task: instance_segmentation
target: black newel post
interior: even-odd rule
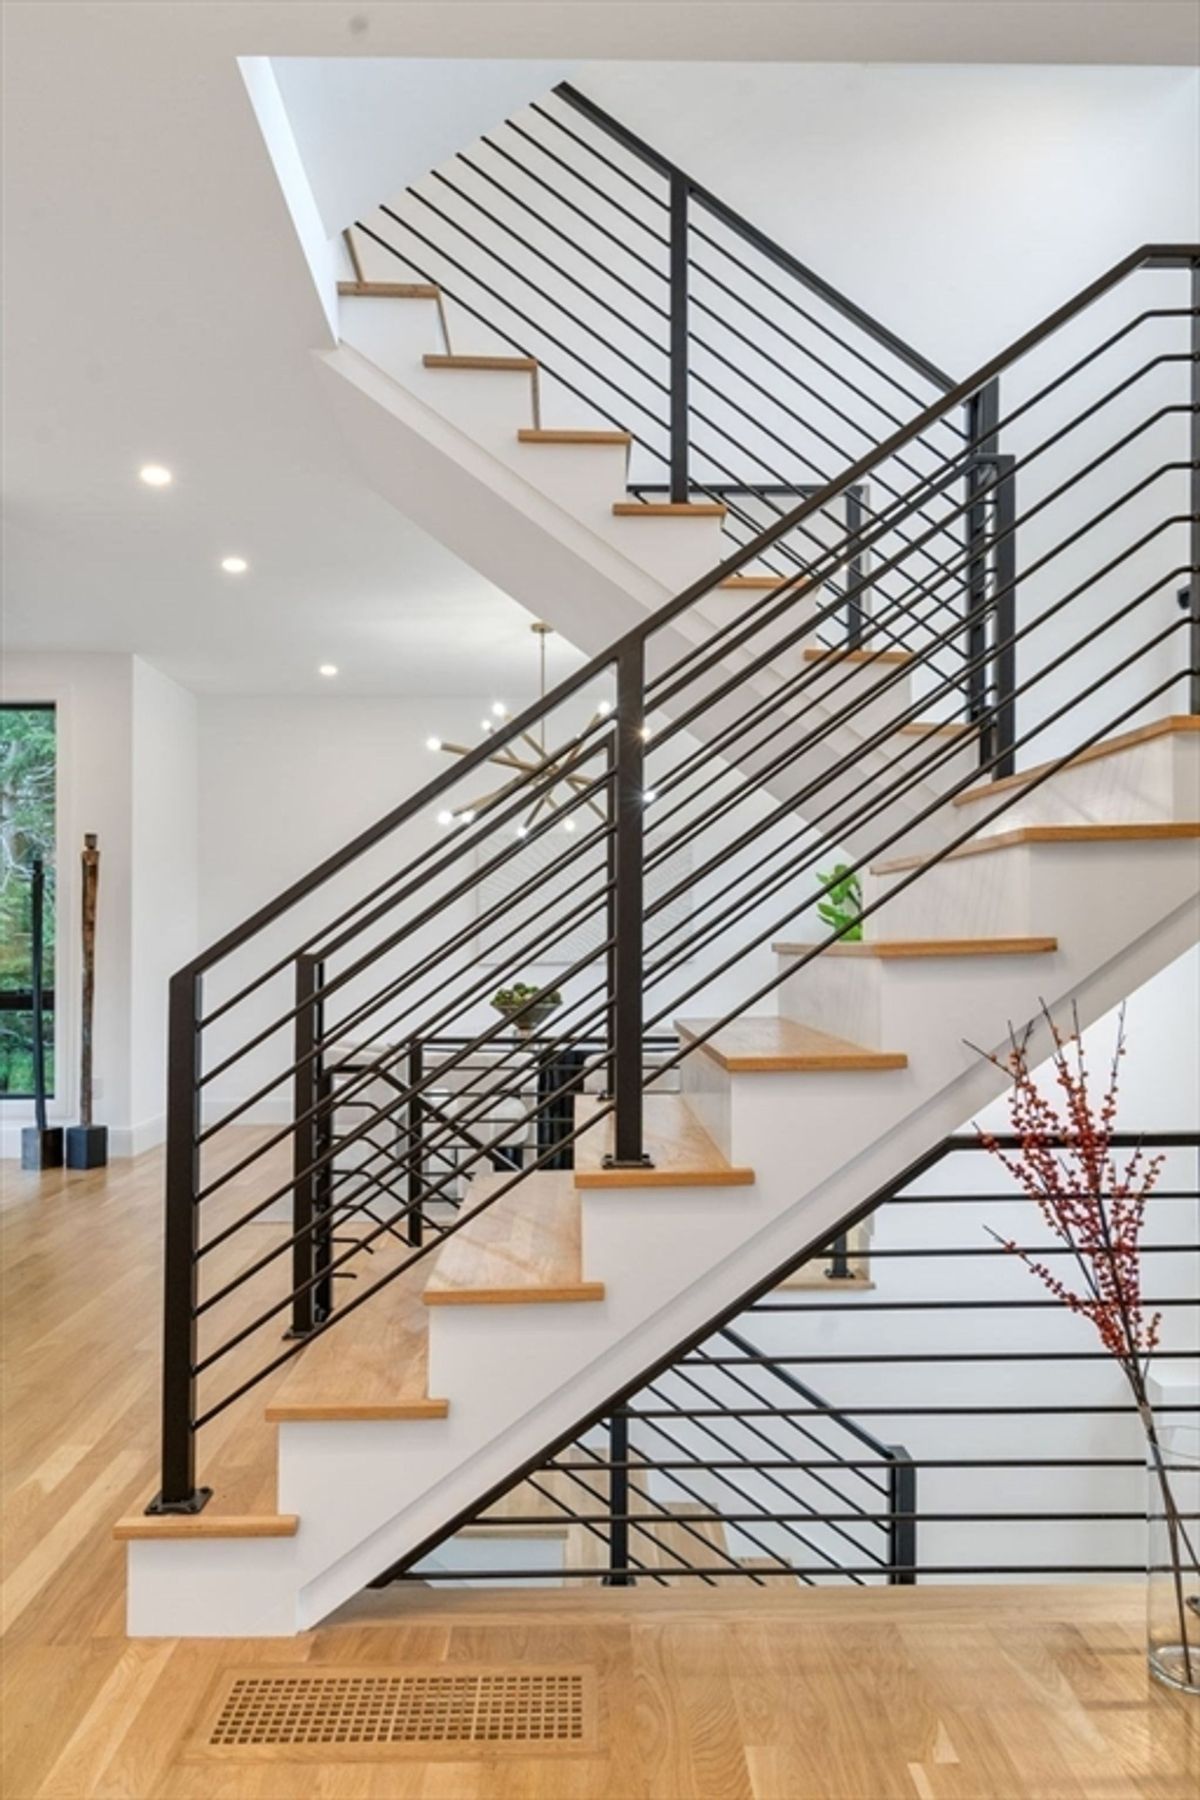
[[[211,1489],[195,1482],[197,1394],[197,1324],[199,1224],[201,1028],[202,984],[199,976],[187,968],[171,978],[168,996],[168,1042],[162,1394],[162,1487],[146,1509],[148,1513],[196,1513],[211,1496]]]

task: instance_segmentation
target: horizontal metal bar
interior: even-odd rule
[[[886,1509],[874,1515],[876,1521],[887,1522],[900,1518],[913,1518],[918,1524],[949,1523],[1146,1523],[1146,1509],[1118,1511],[1037,1511],[931,1512],[920,1508],[914,1513],[897,1513]],[[715,1508],[710,1512],[687,1513],[692,1524],[713,1523],[737,1526],[747,1523],[814,1522],[812,1513],[787,1514],[770,1511],[741,1513]],[[581,1514],[570,1512],[571,1522],[581,1524],[619,1522],[634,1524],[674,1523],[677,1515],[622,1513]],[[491,1518],[482,1516],[474,1521],[471,1528],[484,1527],[496,1529],[545,1526],[545,1514],[515,1515]],[[816,1522],[823,1524],[838,1521],[858,1522],[860,1514],[838,1514],[822,1511]],[[1200,1512],[1180,1511],[1179,1518],[1185,1521],[1200,1519]],[[652,1463],[645,1466],[652,1471],[658,1466]]]
[[[699,1367],[758,1366],[774,1372],[785,1366],[922,1364],[1003,1363],[1028,1361],[1041,1362],[1111,1362],[1111,1352],[1102,1349],[1091,1351],[1060,1350],[979,1352],[967,1351],[812,1354],[791,1356],[762,1353],[752,1356],[692,1356],[684,1359],[677,1367]],[[1157,1349],[1153,1361],[1178,1359],[1189,1360],[1200,1358],[1200,1349],[1169,1350]],[[730,1417],[738,1417],[738,1406],[729,1406]],[[863,1260],[869,1261],[874,1251],[860,1252]]]
[[[1045,1415],[1123,1415],[1135,1418],[1136,1414],[1130,1403],[1103,1404],[1099,1403],[997,1405],[989,1402],[979,1405],[920,1405],[902,1404],[870,1406],[848,1401],[837,1405],[813,1406],[807,1409],[769,1406],[743,1408],[740,1418],[840,1417],[850,1415],[857,1419],[868,1417],[1015,1416],[1021,1418]],[[724,1416],[721,1407],[703,1408],[676,1407],[660,1409],[640,1407],[630,1409],[632,1418],[647,1420],[663,1418],[702,1418]],[[1182,1403],[1163,1403],[1155,1407],[1156,1413],[1194,1413],[1194,1406]]]
[[[823,1577],[827,1583],[833,1575],[883,1578],[889,1571],[914,1572],[923,1580],[935,1577],[968,1576],[973,1578],[1026,1575],[1096,1576],[1144,1575],[1144,1563],[1040,1564],[916,1564],[888,1563],[881,1568],[874,1566],[815,1566],[787,1565],[776,1568],[755,1566],[753,1570],[739,1566],[699,1565],[667,1571],[671,1575],[709,1579],[727,1577],[749,1582],[754,1575],[760,1578],[801,1579]],[[418,1581],[435,1585],[465,1581],[514,1584],[522,1578],[522,1572],[509,1568],[454,1570],[417,1570],[410,1564],[404,1571],[388,1578],[393,1581]],[[524,1571],[524,1578],[550,1585],[562,1580],[598,1581],[604,1571],[595,1567],[555,1567],[551,1572],[543,1568]]]

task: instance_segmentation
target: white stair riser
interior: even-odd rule
[[[778,990],[781,1014],[874,1049],[904,1049],[911,1057],[922,1053],[930,1037],[971,1035],[974,1020],[1002,1017],[1015,996],[1052,977],[1053,952],[1024,955],[897,959],[819,956],[801,967],[797,956],[779,956],[778,967],[796,971]]]
[[[1200,818],[1200,733],[1190,732],[1162,736],[1091,761],[1064,768],[1037,787],[1016,794],[984,795],[954,809],[955,834],[975,825],[984,834],[1035,825],[1104,823],[1117,824]],[[1012,802],[990,819],[1002,800]]]
[[[618,517],[612,514],[610,504],[607,514],[597,522],[598,527],[629,560],[646,569],[667,586],[672,595],[691,585],[732,552],[732,541],[724,535],[721,519],[702,515],[694,517]]]
[[[133,1540],[128,1545],[126,1630],[131,1637],[262,1637],[291,1636],[300,1628],[298,1609],[301,1535],[287,1538]]]
[[[908,875],[867,875],[863,884],[864,902],[886,901],[866,923],[870,935],[889,938],[1054,935],[1062,941],[1078,924],[1080,904],[1094,909],[1097,895],[1116,926],[1135,930],[1146,914],[1161,915],[1155,891],[1159,884],[1171,895],[1194,881],[1200,848],[1196,838],[1117,842],[1020,844],[993,851],[950,858],[925,870],[900,891],[896,885]]]

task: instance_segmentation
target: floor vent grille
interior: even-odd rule
[[[463,1669],[442,1664],[432,1668],[288,1668],[230,1671],[225,1674],[196,1746],[204,1752],[246,1757],[282,1750],[313,1755],[335,1751],[429,1754],[477,1746],[489,1755],[502,1751],[586,1750],[594,1744],[594,1686],[589,1669]]]

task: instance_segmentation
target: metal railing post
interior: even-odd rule
[[[1192,714],[1200,714],[1200,262],[1194,262],[1191,269],[1190,302],[1192,310],[1190,338],[1191,360],[1190,402],[1191,406],[1190,445],[1191,475],[1190,479],[1189,612],[1189,627],[1187,635],[1189,662],[1189,709]]]
[[[639,638],[624,641],[618,656],[615,795],[615,904],[613,910],[612,1066],[615,1113],[612,1154],[606,1160],[613,1168],[646,1166],[649,1160],[643,1152],[643,968],[645,757],[644,693],[644,645]]]
[[[991,754],[995,758],[991,778],[1000,779],[1015,773],[1016,709],[1017,554],[1014,527],[1016,518],[1015,461],[1011,456],[996,456],[994,465],[998,478],[995,494],[994,519],[994,562],[996,593],[992,620],[993,642],[997,647],[989,665],[989,699],[991,711]]]
[[[915,1586],[917,1579],[917,1519],[916,1470],[905,1446],[889,1446],[890,1461],[888,1466],[889,1530],[889,1584]]]
[[[160,1491],[146,1509],[149,1514],[199,1512],[211,1496],[212,1489],[195,1485],[195,1418],[196,1414],[198,1194],[199,1180],[201,979],[187,970],[171,978],[168,1003],[168,1057],[164,1269],[164,1315],[162,1389],[162,1470]]]
[[[609,1506],[610,1510],[609,1569],[603,1578],[603,1585],[634,1585],[635,1579],[630,1566],[628,1513],[629,1509],[629,1459],[628,1410],[620,1406],[612,1412],[609,1422]]]
[[[968,679],[968,712],[970,720],[981,725],[978,750],[981,767],[989,763],[991,732],[989,717],[988,666],[985,657],[988,640],[988,606],[990,569],[988,524],[990,496],[985,491],[992,477],[999,412],[998,382],[993,380],[972,395],[966,405],[966,427],[970,453],[965,472],[966,502],[966,658],[971,667]]]
[[[309,1336],[317,1320],[317,1302],[312,1279],[315,1269],[316,1172],[313,1167],[318,1153],[318,1113],[319,1091],[317,1052],[319,1041],[318,1006],[321,966],[315,958],[302,954],[296,958],[294,982],[295,990],[293,1109],[292,1251],[291,1256],[292,1292],[291,1325],[286,1335],[292,1338]]]
[[[424,1109],[418,1089],[423,1079],[423,1049],[420,1041],[414,1038],[409,1042],[406,1069],[409,1092],[406,1104],[406,1162],[407,1237],[411,1247],[420,1247],[423,1241],[423,1217],[422,1204],[423,1172],[422,1142]]]
[[[688,221],[689,183],[682,173],[674,171],[669,181],[670,433],[670,501],[684,504],[689,498],[688,289]]]
[[[846,536],[855,546],[847,565],[847,581],[849,592],[846,621],[846,645],[852,649],[861,648],[864,641],[866,620],[864,582],[866,567],[866,554],[859,541],[863,523],[863,504],[861,488],[854,486],[847,490],[845,498]]]
[[[829,1265],[825,1272],[827,1280],[848,1280],[853,1278],[853,1271],[849,1258],[849,1241],[848,1234],[842,1233],[833,1239],[830,1248]]]

